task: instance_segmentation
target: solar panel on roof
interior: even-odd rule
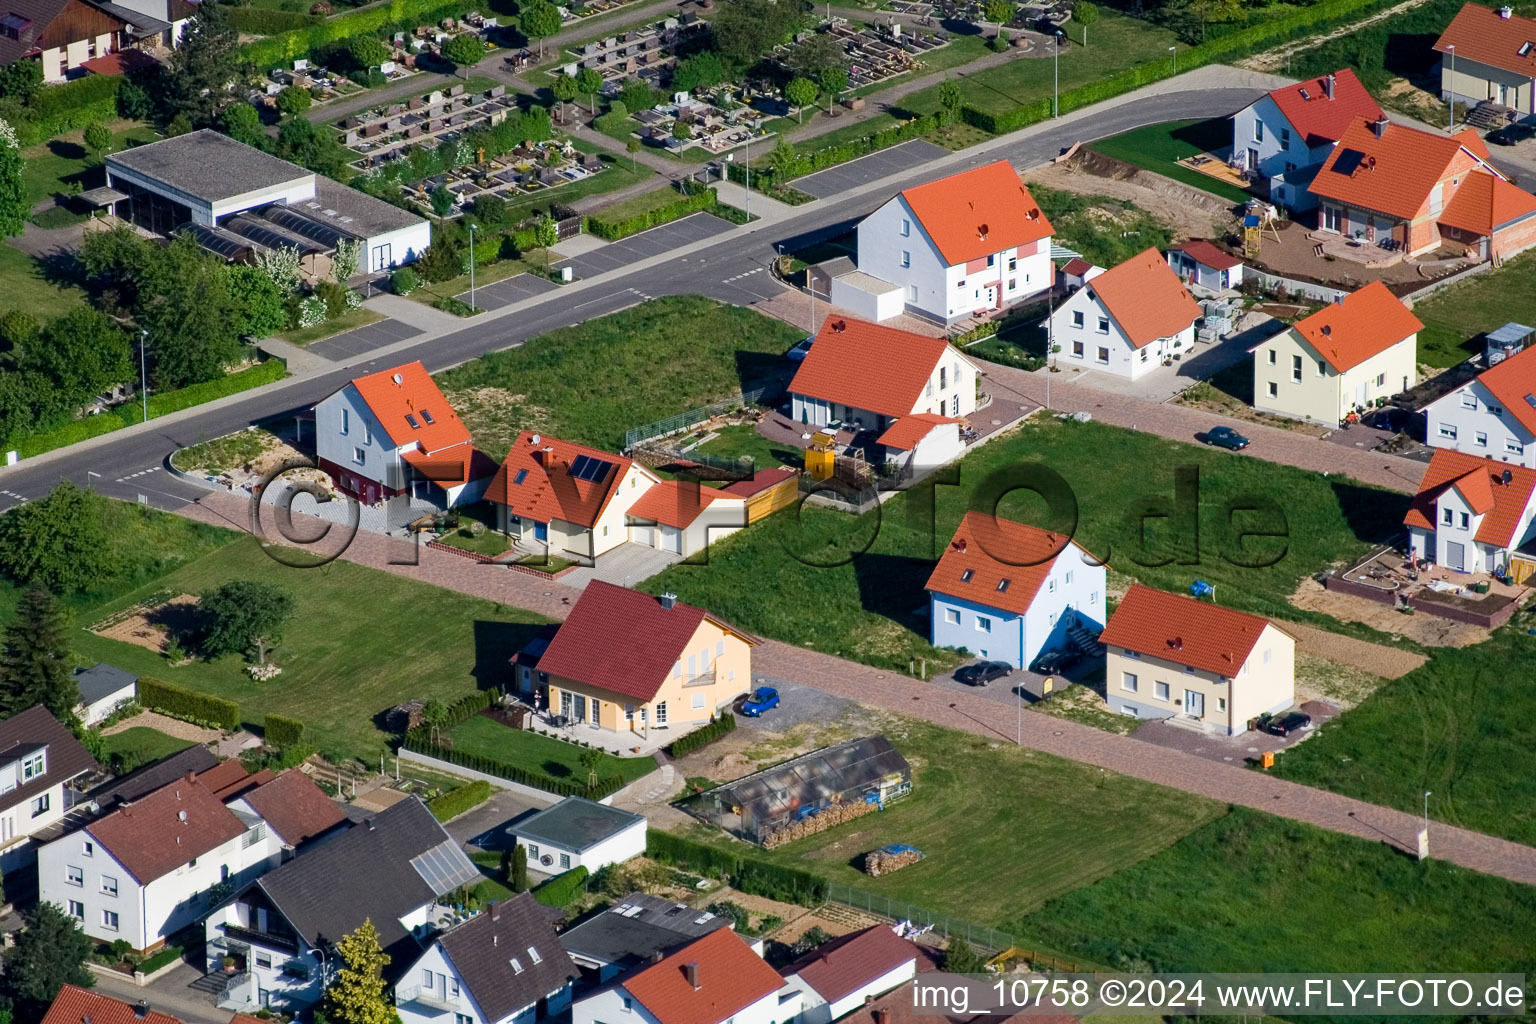
[[[1349,175],[1354,173],[1364,159],[1366,154],[1352,148],[1344,148],[1340,152],[1333,169],[1337,173]]]
[[[570,474],[576,479],[602,483],[613,467],[612,463],[586,455],[580,455],[572,462]]]
[[[442,895],[479,878],[479,871],[452,840],[447,840],[411,860],[411,865],[436,894]]]

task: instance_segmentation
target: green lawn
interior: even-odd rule
[[[74,130],[24,150],[22,177],[30,200],[33,204],[57,193],[66,192],[71,185],[77,184],[84,190],[105,184],[105,172],[101,164],[89,159],[83,140],[83,130]],[[154,141],[159,137],[152,127],[127,121],[113,121],[112,152],[118,152],[131,146]]]
[[[515,730],[486,716],[476,716],[456,727],[448,734],[455,751],[489,757],[562,781],[581,780],[582,769],[578,759],[586,748],[526,730]],[[622,777],[626,783],[647,775],[658,767],[651,756],[621,758],[605,754],[597,769],[599,778]]]
[[[601,209],[601,220],[614,222],[649,213],[675,203],[684,196],[677,189],[665,183],[658,182],[658,187]]]
[[[1531,666],[1536,663],[1536,640],[1524,631],[1536,621],[1524,614],[1491,641],[1471,647],[1435,649],[1428,664],[1402,678],[1387,682],[1362,704],[1323,727],[1318,736],[1281,756],[1277,769],[1284,777],[1416,813],[1422,809],[1423,792],[1430,791],[1429,813],[1437,819],[1536,845],[1536,752],[1529,740],[1536,727],[1536,697],[1530,688]]]
[[[1214,583],[1220,603],[1266,614],[1309,617],[1286,601],[1300,580],[1398,533],[1408,498],[1301,470],[1094,423],[1081,424],[1050,420],[1028,422],[1014,433],[969,454],[946,485],[908,490],[862,518],[810,505],[776,514],[746,530],[711,544],[707,564],[674,566],[641,585],[653,593],[669,590],[749,630],[882,667],[908,671],[916,658],[928,658],[928,668],[954,662],[955,654],[930,647],[924,586],[934,562],[967,507],[991,508],[1000,492],[1016,487],[995,505],[999,515],[1065,530],[1072,526],[1068,518],[1048,518],[1042,500],[1026,489],[1036,462],[1053,473],[1036,483],[1049,491],[1061,479],[1075,496],[1079,541],[1118,570],[1154,586],[1182,592],[1197,578]],[[1139,543],[1136,513],[1148,501],[1172,505],[1175,466],[1197,467],[1199,472],[1199,554],[1189,522],[1148,519],[1146,544]],[[1238,538],[1237,533],[1288,529],[1289,539]],[[1228,512],[1255,499],[1274,503],[1271,512]],[[1152,567],[1176,557],[1192,561]],[[1238,561],[1272,566],[1245,569]],[[772,588],[753,585],[772,578]]]
[[[384,316],[369,309],[359,307],[334,318],[309,327],[297,327],[278,333],[278,338],[291,344],[303,346],[332,337],[337,334],[383,320]]]
[[[504,534],[496,532],[497,518],[494,506],[483,501],[458,509],[460,517],[460,526],[437,537],[437,541],[458,548],[493,557],[500,555],[511,549],[515,542]],[[473,523],[477,523],[485,528],[476,534]]]
[[[1203,121],[1172,121],[1140,128],[1093,143],[1091,148],[1103,154],[1182,182],[1235,203],[1245,203],[1254,196],[1239,188],[1178,164],[1176,160],[1231,147],[1232,138],[1230,118]]]
[[[1451,367],[1482,351],[1481,335],[1511,321],[1536,325],[1536,252],[1527,252],[1498,269],[1451,286],[1415,304],[1414,313],[1425,325],[1418,339],[1418,362],[1437,367]]]
[[[696,450],[700,452],[727,457],[752,456],[758,469],[782,466],[799,466],[803,464],[803,452],[791,446],[768,441],[751,425],[724,426],[717,431],[717,436],[698,446]]]
[[[0,311],[21,310],[46,318],[67,313],[73,306],[84,302],[85,292],[75,284],[49,281],[43,267],[36,259],[6,243],[0,243]]]
[[[813,871],[835,881],[988,926],[1002,926],[1050,899],[1138,863],[1223,813],[1219,804],[1089,766],[914,719],[898,718],[884,732],[913,766],[913,791],[881,811],[768,851],[754,850],[754,856]],[[924,861],[875,879],[858,868],[863,853],[890,843],[907,843],[924,851]],[[720,837],[720,832],[699,824],[689,834],[695,838]]]
[[[280,712],[305,722],[316,746],[329,756],[358,757],[373,764],[390,739],[374,720],[380,713],[410,698],[451,699],[504,681],[508,657],[522,647],[544,620],[539,616],[339,560],[313,570],[292,569],[267,556],[255,540],[216,530],[230,542],[118,598],[78,612],[76,623],[84,627],[155,592],[197,593],[235,577],[279,584],[294,594],[296,610],[273,657],[285,671],[269,682],[253,682],[236,656],[174,668],[157,654],[139,646],[99,637],[80,629],[74,636],[78,654],[241,703],[245,723],[260,724],[268,712]],[[381,640],[380,622],[400,623]],[[410,550],[402,543],[401,557],[410,558]]]
[[[796,328],[753,311],[697,296],[676,296],[648,301],[628,310],[539,336],[521,346],[490,354],[439,375],[437,381],[483,448],[499,459],[522,429],[541,429],[562,439],[612,449],[622,444],[627,429],[729,397],[737,389],[785,372],[789,364],[779,357],[804,335]],[[593,387],[601,381],[624,381],[624,387]]]
[[[1029,188],[1053,226],[1057,243],[1080,253],[1091,262],[1103,267],[1113,267],[1150,247],[1162,249],[1174,241],[1171,229],[1156,217],[1140,209],[1131,202],[1108,196],[1076,193],[1031,183]]]
[[[1136,970],[1241,972],[1530,971],[1536,965],[1529,936],[1536,933],[1536,889],[1434,860],[1420,863],[1380,844],[1239,808],[1163,852],[1050,903],[1017,923],[1020,934],[1107,964]]]
[[[171,736],[149,727],[136,726],[104,737],[105,750],[108,758],[122,757],[125,764],[142,765],[177,752],[193,744],[189,741]]]
[[[584,197],[614,192],[656,177],[656,172],[647,166],[600,148],[584,140],[571,140],[572,146],[579,152],[598,155],[606,167],[603,171],[577,182],[551,189],[541,190],[528,195],[507,199],[507,211],[509,222],[548,212],[552,204],[570,204]]]

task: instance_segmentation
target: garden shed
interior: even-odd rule
[[[774,845],[778,835],[820,816],[841,819],[846,810],[867,806],[879,810],[890,801],[911,791],[911,766],[884,735],[875,735],[821,748],[705,792],[690,802],[689,810],[698,817],[745,840],[762,845]]]

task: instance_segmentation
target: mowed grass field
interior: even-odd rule
[[[726,398],[768,379],[786,378],[793,366],[781,356],[803,337],[803,331],[759,313],[698,296],[654,299],[628,310],[529,339],[523,346],[489,354],[437,376],[436,380],[476,438],[477,445],[500,459],[521,429],[539,430],[565,440],[617,451],[629,429]]]
[[[456,751],[490,757],[563,781],[584,781],[584,772],[577,759],[583,749],[527,730],[514,730],[488,717],[475,716],[455,727],[448,735]],[[597,771],[600,780],[620,775],[627,783],[656,770],[656,762],[651,756],[622,758],[604,754]]]
[[[1439,368],[1454,366],[1482,351],[1480,336],[1509,322],[1536,324],[1536,252],[1527,252],[1494,271],[1451,286],[1415,305],[1414,313],[1425,325],[1418,338],[1418,362]]]
[[[1099,424],[1046,420],[1026,423],[1011,435],[970,453],[942,483],[911,489],[861,518],[809,504],[778,513],[737,534],[712,543],[705,555],[672,567],[641,585],[653,594],[668,590],[749,630],[878,666],[908,672],[914,659],[927,658],[930,669],[955,662],[956,655],[929,646],[925,583],[964,511],[973,508],[1075,535],[1079,542],[1118,571],[1163,589],[1184,592],[1196,578],[1214,583],[1219,603],[1263,614],[1308,618],[1287,602],[1301,578],[1361,553],[1399,530],[1408,498],[1310,472]],[[1175,506],[1175,470],[1198,472],[1198,497]],[[1054,494],[1062,514],[1053,514],[1029,485]],[[1286,534],[1284,538],[1241,536],[1262,531]],[[1143,538],[1141,513],[1171,516],[1147,519]]]
[[[1017,934],[1104,963],[1134,970],[1242,972],[1531,971],[1536,968],[1536,889],[1431,859],[1421,863],[1385,846],[1239,808],[1155,855],[1014,920]]]
[[[913,766],[912,792],[879,812],[771,850],[756,850],[752,855],[820,874],[831,880],[988,926],[1001,927],[1051,899],[1140,862],[1224,813],[1220,804],[1060,758],[911,719],[898,718],[883,731]],[[858,868],[864,853],[892,842],[914,845],[926,855],[921,862],[875,879]],[[692,838],[724,842],[720,831],[700,825],[689,832]]]
[[[1245,203],[1254,196],[1244,190],[1178,164],[1178,160],[1231,147],[1232,133],[1230,118],[1205,120],[1188,120],[1167,122],[1137,129],[1093,143],[1090,148],[1103,154],[1179,181],[1234,203]]]

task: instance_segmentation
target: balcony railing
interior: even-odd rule
[[[226,937],[230,939],[242,941],[295,954],[299,952],[297,940],[291,936],[275,934],[227,923],[221,926]]]
[[[446,997],[436,989],[418,985],[407,988],[397,989],[397,1003],[404,1003],[409,1002],[434,1009],[443,1012],[451,1012],[457,1010],[457,1002],[450,998]]]
[[[712,670],[692,676],[684,681],[683,688],[712,685],[718,681],[718,676],[715,670]]]

